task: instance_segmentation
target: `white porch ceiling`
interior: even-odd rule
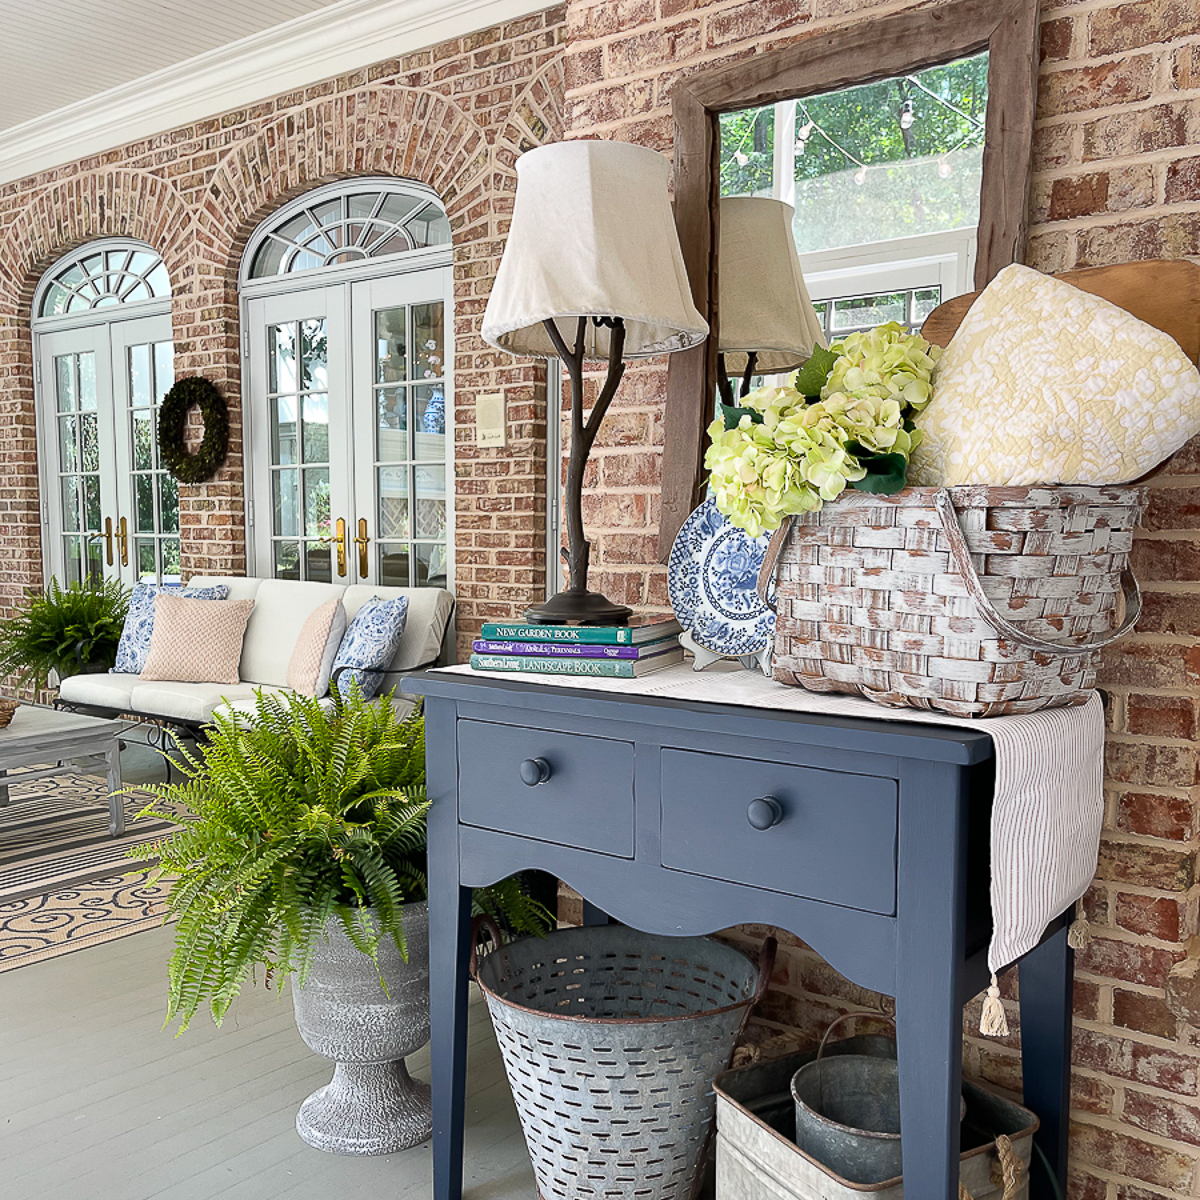
[[[339,74],[549,7],[553,0],[0,0],[0,183]]]

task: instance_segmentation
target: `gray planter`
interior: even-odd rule
[[[336,919],[328,923],[305,986],[293,986],[295,1014],[301,1037],[311,1049],[337,1063],[332,1082],[313,1093],[302,1105],[296,1119],[297,1132],[309,1144],[321,1150],[348,1155],[378,1155],[404,1150],[428,1140],[433,1130],[429,1086],[410,1078],[403,1059],[429,1042],[428,908],[425,903],[407,905],[403,911],[408,958],[407,964],[390,938],[380,943],[378,971],[371,959],[355,948]],[[380,973],[388,986],[386,995],[380,984]]]

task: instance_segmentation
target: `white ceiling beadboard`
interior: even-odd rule
[[[0,0],[0,183],[157,133],[381,60],[409,52],[547,7],[551,0],[121,0]]]

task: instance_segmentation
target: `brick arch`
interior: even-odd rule
[[[192,223],[191,213],[181,194],[168,180],[143,172],[117,169],[78,175],[40,191],[27,207],[14,218],[0,242],[0,309],[15,315],[26,313],[39,280],[49,266],[63,255],[88,242],[114,236],[130,237],[146,243],[162,257],[176,292],[188,274],[186,266]]]
[[[496,142],[496,169],[506,173],[514,171],[516,158],[528,149],[561,140],[565,130],[565,55],[558,55],[544,66],[515,100],[512,110]]]
[[[428,185],[440,195],[455,228],[486,177],[490,154],[484,131],[459,107],[434,91],[383,85],[314,102],[301,111],[282,115],[230,149],[215,168],[209,185],[199,202],[197,230],[215,274],[209,285],[235,286],[242,250],[257,224],[282,204],[320,185],[353,176],[386,176],[411,179]]]

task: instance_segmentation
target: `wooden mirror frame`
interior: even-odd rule
[[[715,393],[719,313],[716,308],[719,231],[719,114],[893,78],[987,50],[990,57],[975,278],[976,288],[983,288],[1000,269],[1022,257],[1026,231],[1030,159],[1037,86],[1039,22],[1039,0],[947,0],[939,5],[812,31],[793,44],[685,78],[674,86],[672,104],[675,126],[675,218],[696,306],[710,323],[710,336],[702,345],[669,358],[658,557],[665,562],[680,528],[698,501],[706,430]]]

